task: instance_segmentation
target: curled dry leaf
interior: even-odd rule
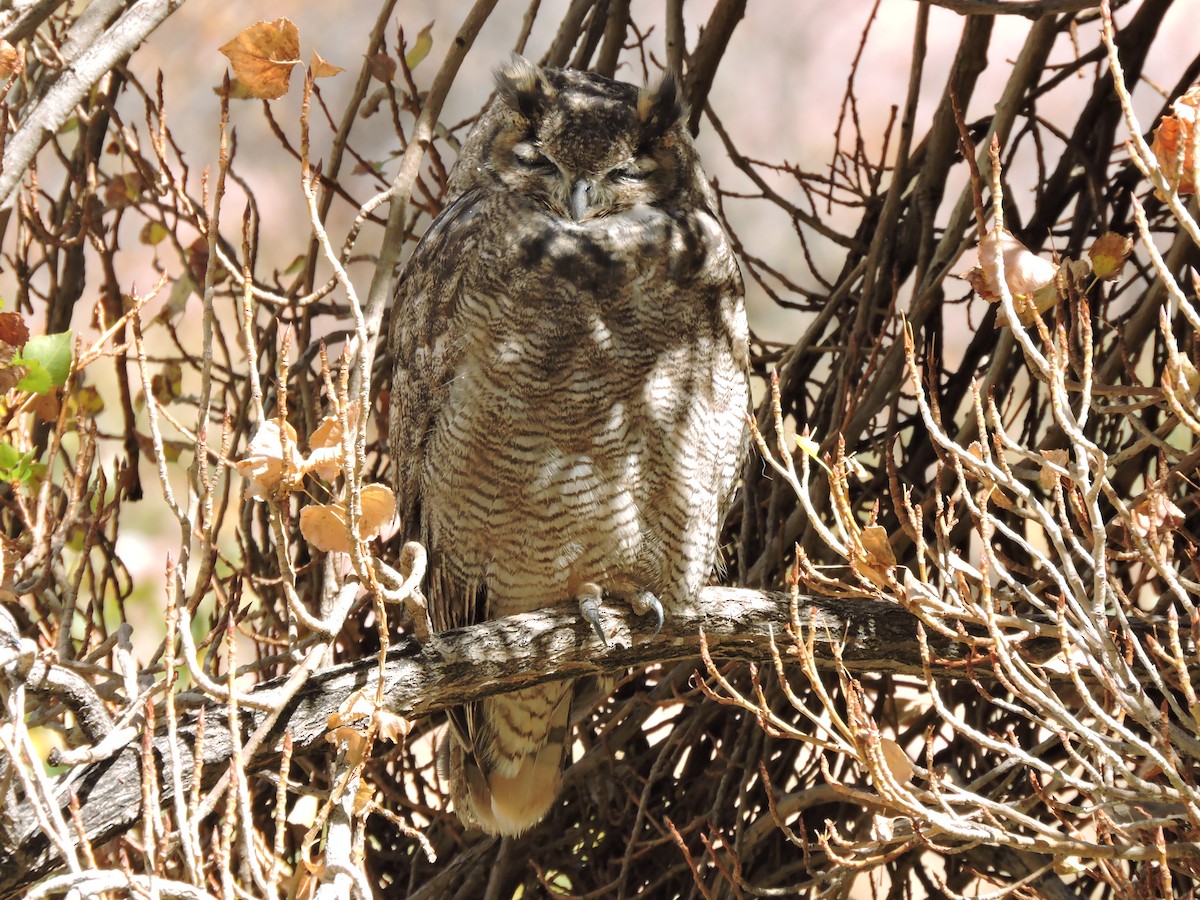
[[[1052,466],[1056,466],[1065,469],[1069,460],[1068,450],[1060,449],[1048,449],[1042,451],[1041,455],[1046,464],[1042,466],[1039,475],[1039,484],[1048,491],[1058,483],[1059,474]]]
[[[333,744],[345,743],[347,747],[347,757],[354,763],[361,759],[365,744],[366,724],[374,713],[375,706],[372,700],[361,689],[351,694],[335,713],[331,714],[327,721],[328,731],[325,736],[326,740]]]
[[[328,482],[339,476],[344,461],[343,440],[345,432],[340,418],[337,414],[323,417],[309,437],[310,453],[306,461],[306,468]],[[348,407],[347,422],[352,431],[357,425],[358,406],[355,402]]]
[[[379,736],[394,743],[400,743],[411,730],[411,723],[402,716],[376,706],[363,688],[349,695],[337,712],[329,716],[327,723],[329,730],[325,737],[332,744],[347,742],[350,753],[361,753],[366,723],[374,718]]]
[[[375,79],[386,84],[393,80],[397,66],[397,61],[385,53],[377,53],[366,56],[369,71]]]
[[[877,586],[884,587],[893,583],[892,570],[896,567],[897,563],[886,529],[879,525],[872,525],[863,529],[860,535],[860,540],[863,551],[863,557],[855,561],[854,567],[857,572]]]
[[[1197,120],[1200,109],[1200,84],[1195,84],[1172,104],[1173,115],[1165,115],[1155,132],[1151,148],[1169,186],[1180,194],[1196,193],[1196,173],[1200,157],[1200,144],[1197,140]]]
[[[337,66],[330,63],[314,50],[312,54],[311,69],[313,79],[332,77],[344,71],[342,67]]]
[[[270,22],[261,21],[245,29],[219,49],[230,61],[237,83],[237,89],[233,95],[239,98],[277,99],[287,92],[293,67],[299,63],[299,36],[297,27],[286,17]]]
[[[1040,289],[1052,284],[1058,269],[1057,265],[1036,255],[1005,229],[998,232],[993,228],[977,248],[980,268],[971,270],[965,277],[979,294],[990,302],[996,302],[1000,297],[998,268],[996,264],[997,244],[1002,255],[1005,283],[1013,297],[1032,295]]]
[[[249,496],[261,500],[291,490],[291,484],[303,471],[303,459],[297,448],[295,431],[290,424],[285,424],[282,432],[277,420],[269,420],[261,424],[250,443],[243,458],[234,463],[238,473],[249,481]]]
[[[300,529],[303,536],[320,552],[340,552],[349,553],[351,549],[348,511],[344,501],[330,504],[313,504],[306,507],[300,512]],[[363,487],[361,494],[362,512],[359,523],[359,539],[365,541],[373,540],[394,516],[396,507],[395,496],[391,489],[381,484],[370,484]]]
[[[0,40],[0,79],[6,79],[15,74],[20,74],[24,68],[24,48],[18,49],[6,40]]]
[[[375,789],[373,782],[369,779],[364,778],[360,782],[352,806],[354,816],[362,816],[372,805],[374,799]]]
[[[409,734],[412,728],[411,721],[400,715],[384,709],[378,709],[377,714],[377,719],[380,737],[393,743],[398,744],[402,743],[404,738]]]
[[[1116,280],[1121,277],[1125,265],[1131,253],[1133,245],[1132,239],[1110,231],[1100,236],[1088,250],[1092,270],[1096,277],[1103,280]]]
[[[1153,535],[1161,536],[1179,528],[1185,520],[1184,512],[1167,497],[1161,489],[1151,489],[1145,496],[1131,511],[1131,518],[1129,526],[1133,532],[1148,540]]]

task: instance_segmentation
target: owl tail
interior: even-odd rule
[[[569,715],[574,688],[573,680],[547,683],[483,700],[467,710],[468,731],[474,740],[465,740],[459,730],[452,728],[445,746],[454,808],[464,823],[493,834],[518,836],[544,818],[556,799],[561,786],[566,744],[570,729]]]

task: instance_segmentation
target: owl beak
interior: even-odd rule
[[[592,181],[586,178],[579,178],[574,181],[571,188],[570,201],[570,214],[575,221],[581,221],[594,211],[596,202],[595,193],[595,187]]]

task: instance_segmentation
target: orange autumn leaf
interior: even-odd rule
[[[1151,149],[1157,159],[1167,184],[1181,195],[1196,193],[1196,174],[1197,164],[1200,159],[1200,144],[1197,140],[1197,118],[1200,111],[1200,83],[1193,86],[1172,104],[1173,115],[1165,115],[1155,132]]]
[[[19,49],[6,40],[0,40],[0,79],[6,79],[15,74],[20,74],[24,69],[24,51],[23,47]]]
[[[289,19],[281,18],[271,22],[259,22],[245,29],[219,49],[230,61],[237,83],[233,96],[276,100],[287,92],[293,67],[299,63],[299,36],[297,27]]]

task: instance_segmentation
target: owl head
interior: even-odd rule
[[[683,123],[684,109],[677,81],[668,73],[656,86],[643,88],[580,71],[539,67],[518,56],[494,73],[498,96],[464,146],[452,191],[486,187],[517,192],[565,219],[584,221],[645,205],[664,206],[686,202],[707,204],[707,187],[691,138]]]

